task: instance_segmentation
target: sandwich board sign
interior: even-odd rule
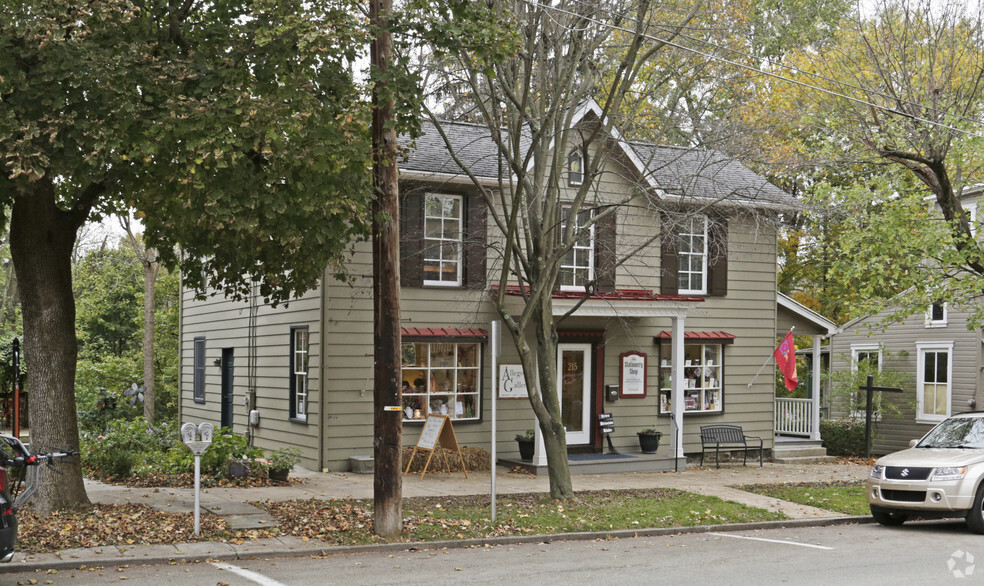
[[[457,452],[466,479],[467,472],[464,460],[457,442],[449,416],[440,414],[429,414],[411,456],[404,474],[408,473],[418,450],[429,452],[427,461],[421,474],[421,479],[425,475],[434,452],[438,444],[447,451]],[[451,469],[445,451],[444,458],[447,472],[451,474]]]

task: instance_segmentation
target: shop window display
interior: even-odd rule
[[[684,351],[684,409],[686,413],[699,412],[721,412],[723,408],[723,359],[722,346],[718,344],[686,344]],[[671,344],[662,344],[660,350],[659,387],[660,385],[659,406],[660,414],[668,414],[671,410],[672,361],[671,356]]]
[[[475,343],[432,342],[412,342],[402,344],[403,408],[403,421],[424,421],[429,414],[445,414],[455,420],[478,420],[480,413],[481,344]]]

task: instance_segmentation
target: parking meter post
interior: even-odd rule
[[[196,426],[192,423],[185,423],[181,428],[182,441],[187,445],[194,455],[195,466],[194,471],[194,536],[200,536],[200,468],[201,454],[207,449],[211,442],[213,430],[212,424],[206,422]]]

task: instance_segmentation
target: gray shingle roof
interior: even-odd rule
[[[798,209],[803,207],[800,202],[745,166],[737,160],[718,151],[664,146],[647,143],[626,143],[621,143],[641,165],[640,174],[646,174],[659,189],[672,196],[713,200],[724,200],[756,206],[775,206]],[[455,122],[443,122],[442,126],[462,163],[480,178],[494,179],[499,176],[497,148],[489,135],[489,129],[483,125]],[[460,175],[462,170],[451,157],[442,137],[431,122],[425,121],[422,127],[422,133],[400,164],[401,170],[425,173]],[[403,138],[400,142],[406,146],[410,142]]]

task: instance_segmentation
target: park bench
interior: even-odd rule
[[[759,449],[760,468],[763,464],[763,441],[761,437],[744,435],[741,426],[718,424],[716,425],[703,425],[700,429],[702,448],[700,465],[703,466],[705,452],[713,448],[715,452],[717,468],[720,468],[720,452],[722,448],[729,451],[742,450],[744,458],[743,465],[747,465],[747,452],[751,449]],[[757,440],[758,444],[754,446],[754,440]]]

